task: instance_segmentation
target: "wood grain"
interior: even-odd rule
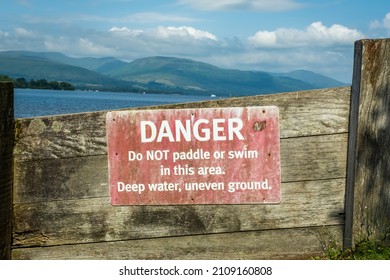
[[[8,83],[0,82],[0,259],[9,259],[11,256],[12,220],[12,196],[13,174],[13,136],[14,114],[14,100],[13,83]]]
[[[12,259],[39,259],[43,260],[58,259],[66,260],[81,259],[108,260],[119,260],[148,259],[155,260],[160,259],[175,260],[237,260],[244,259],[248,260],[269,259],[311,259],[315,256],[323,256],[330,243],[339,243],[342,238],[342,226],[322,226],[305,228],[245,232],[177,237],[137,240],[132,240],[116,242],[108,242],[73,245],[16,249],[12,251]]]
[[[15,205],[14,246],[20,247],[56,245],[149,238],[214,233],[246,231],[257,230],[343,224],[344,183],[344,179],[284,183],[282,187],[282,194],[283,202],[279,205],[230,205],[158,206],[140,206],[114,207],[110,205],[108,197],[57,201],[42,203],[24,203]]]
[[[353,110],[358,110],[355,121],[358,125],[356,133],[356,147],[351,144],[350,149],[356,149],[356,153],[349,164],[357,167],[347,175],[352,178],[348,190],[354,193],[353,237],[357,240],[365,238],[383,241],[390,245],[390,152],[389,148],[390,142],[390,39],[382,40],[362,40],[356,43],[361,51],[355,60],[357,70],[360,71],[360,79],[354,83],[354,94],[358,95],[353,103]]]
[[[37,202],[57,200],[78,199],[108,196],[108,164],[106,155],[97,156],[43,160],[20,162],[15,162],[15,174],[14,203]],[[347,134],[328,135],[282,139],[281,146],[282,182],[331,179],[336,178],[345,178]]]

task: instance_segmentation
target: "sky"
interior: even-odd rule
[[[60,52],[71,57],[113,57],[129,62],[136,59],[152,56],[170,56],[187,58],[212,64],[222,68],[246,70],[258,70],[270,72],[285,72],[303,69],[313,71],[351,84],[353,62],[354,42],[361,39],[390,38],[390,0],[332,0],[328,1],[288,0],[169,0],[165,1],[149,0],[0,0],[0,51],[19,50],[45,52]]]

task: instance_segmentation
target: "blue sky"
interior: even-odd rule
[[[311,70],[335,78],[344,82],[351,82],[353,58],[353,45],[356,40],[367,38],[379,38],[390,37],[390,0],[365,1],[357,0],[312,1],[302,0],[172,0],[165,1],[148,0],[0,0],[0,51],[16,50],[62,52],[67,55],[77,57],[100,57],[111,56],[127,61],[150,56],[174,56],[188,58],[213,64],[220,67],[247,70],[261,70],[273,72],[285,72],[300,69]]]

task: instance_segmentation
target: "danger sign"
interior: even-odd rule
[[[279,203],[281,199],[279,116],[278,108],[274,106],[257,107],[190,109],[162,110],[121,111],[108,112],[106,117],[107,129],[110,195],[112,205],[164,205],[187,204],[234,204]]]

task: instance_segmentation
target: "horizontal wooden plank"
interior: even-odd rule
[[[348,132],[348,126],[350,87],[336,88],[256,96],[192,103],[167,105],[148,108],[195,108],[253,106],[275,105],[279,107],[280,115],[281,138]],[[106,145],[105,112],[89,113],[25,119],[17,119],[16,124],[16,141],[14,151],[16,161],[35,160],[53,158],[61,158],[98,155],[106,154]]]
[[[109,260],[150,259],[207,260],[211,259],[218,260],[236,260],[245,259],[249,260],[268,259],[310,259],[316,256],[324,256],[324,251],[330,242],[340,243],[342,239],[342,226],[330,226],[326,227],[318,227],[261,231],[191,236],[111,242],[48,247],[12,249],[12,258],[28,260],[36,259],[45,260],[56,259],[69,260],[80,259]]]
[[[344,189],[345,179],[326,180],[284,183],[282,187],[282,203],[278,205],[217,205],[137,206],[115,207],[111,206],[108,197],[98,198],[32,203],[14,204],[14,232],[13,245],[19,247],[57,245],[109,241],[201,234],[260,230],[271,229],[343,224],[344,200]]]
[[[342,134],[326,135],[320,136],[284,139],[281,140],[281,157],[282,179],[283,182],[335,178],[345,177],[346,172],[347,146],[348,133]]]
[[[14,191],[14,203],[19,203],[49,201],[57,200],[78,199],[109,196],[108,175],[108,163],[106,154],[101,156],[81,157],[75,158],[55,159],[27,162],[15,162]]]
[[[106,155],[74,158],[39,160],[39,161],[15,162],[14,195],[14,202],[19,203],[74,199],[82,198],[105,197],[109,195],[108,188],[108,164]],[[337,178],[345,178],[347,134],[328,135],[282,139],[281,148],[282,182]]]
[[[49,117],[44,117],[29,119],[17,119],[15,125],[15,140],[14,153],[16,161],[25,160],[35,160],[51,158],[62,158],[93,155],[106,154],[105,113],[101,112],[94,112],[92,113],[64,115]]]

